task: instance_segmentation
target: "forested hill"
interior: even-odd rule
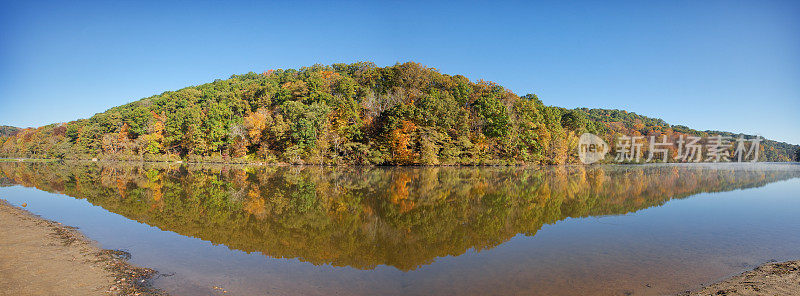
[[[0,137],[9,136],[17,132],[20,128],[9,126],[2,125],[1,127],[0,125]]]
[[[536,95],[519,96],[497,84],[483,81],[473,82],[461,75],[447,75],[415,63],[405,63],[383,68],[364,62],[352,64],[317,65],[300,69],[276,70],[232,76],[228,79],[163,93],[111,109],[87,119],[0,134],[0,157],[65,158],[69,159],[178,160],[213,162],[274,162],[328,164],[556,164],[576,162],[578,136],[585,132],[601,135],[611,145],[616,135],[645,136],[665,134],[674,139],[681,135],[706,136],[710,134],[619,110],[587,109],[567,109],[543,105]],[[797,156],[798,146],[766,140],[761,147],[761,161],[789,161]]]

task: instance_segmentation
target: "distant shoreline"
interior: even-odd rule
[[[671,162],[663,163],[659,162],[651,163],[613,163],[615,162],[603,163],[584,164],[576,163],[552,165],[534,164],[409,164],[405,165],[391,164],[386,165],[364,164],[327,164],[305,163],[300,164],[284,162],[243,161],[239,162],[202,162],[181,160],[177,161],[172,160],[168,161],[154,160],[125,160],[103,159],[54,159],[32,158],[4,158],[0,157],[0,162],[37,162],[41,163],[54,162],[85,162],[108,163],[137,163],[170,164],[215,165],[241,165],[264,166],[312,166],[335,167],[339,166],[344,167],[547,167],[570,166],[584,166],[588,167],[595,166],[632,165],[729,165],[741,164],[743,165],[754,164],[800,164],[800,162],[795,161],[777,162],[699,162]]]

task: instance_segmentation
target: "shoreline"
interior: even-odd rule
[[[241,166],[306,167],[310,166],[331,167],[570,167],[574,166],[589,167],[599,166],[654,165],[734,165],[777,164],[789,164],[800,165],[800,161],[784,161],[772,162],[768,161],[758,162],[700,162],[696,163],[686,162],[672,162],[662,163],[658,162],[648,163],[613,163],[615,162],[586,164],[579,163],[549,164],[520,163],[510,164],[408,164],[404,165],[396,164],[348,164],[348,163],[336,164],[300,163],[278,162],[252,161],[219,162],[209,161],[169,160],[135,160],[113,159],[60,159],[38,158],[20,158],[0,157],[0,163],[4,162],[11,163],[45,163],[68,162],[99,163],[99,164],[114,163],[155,164],[182,165],[216,165]]]
[[[150,286],[150,280],[159,274],[155,270],[135,266],[127,262],[131,255],[125,251],[101,249],[96,241],[87,238],[76,228],[40,217],[0,199],[0,237],[4,238],[0,246],[0,294],[17,295],[137,295],[146,296],[167,294]]]
[[[676,294],[680,296],[721,296],[780,295],[800,295],[800,260],[792,260],[781,262],[770,261],[754,268],[694,290],[689,290]]]

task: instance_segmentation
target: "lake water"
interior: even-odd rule
[[[673,294],[738,273],[771,260],[800,259],[800,164],[756,164],[539,167],[398,167],[303,167],[69,163],[0,163],[0,198],[18,206],[26,202],[28,211],[77,228],[104,248],[130,251],[133,264],[153,268],[166,275],[155,280],[156,286],[176,295],[514,295],[646,295]]]

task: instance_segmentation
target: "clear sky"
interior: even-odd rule
[[[496,82],[521,95],[534,92],[548,105],[623,109],[696,128],[757,134],[800,145],[800,1],[688,1],[572,2],[470,2],[458,4],[432,1],[360,2],[291,2],[279,3],[231,2],[157,1],[49,2],[0,0],[0,124],[28,127],[85,118],[109,108],[155,94],[248,72],[342,62],[372,61],[381,66],[413,60],[447,73]]]

